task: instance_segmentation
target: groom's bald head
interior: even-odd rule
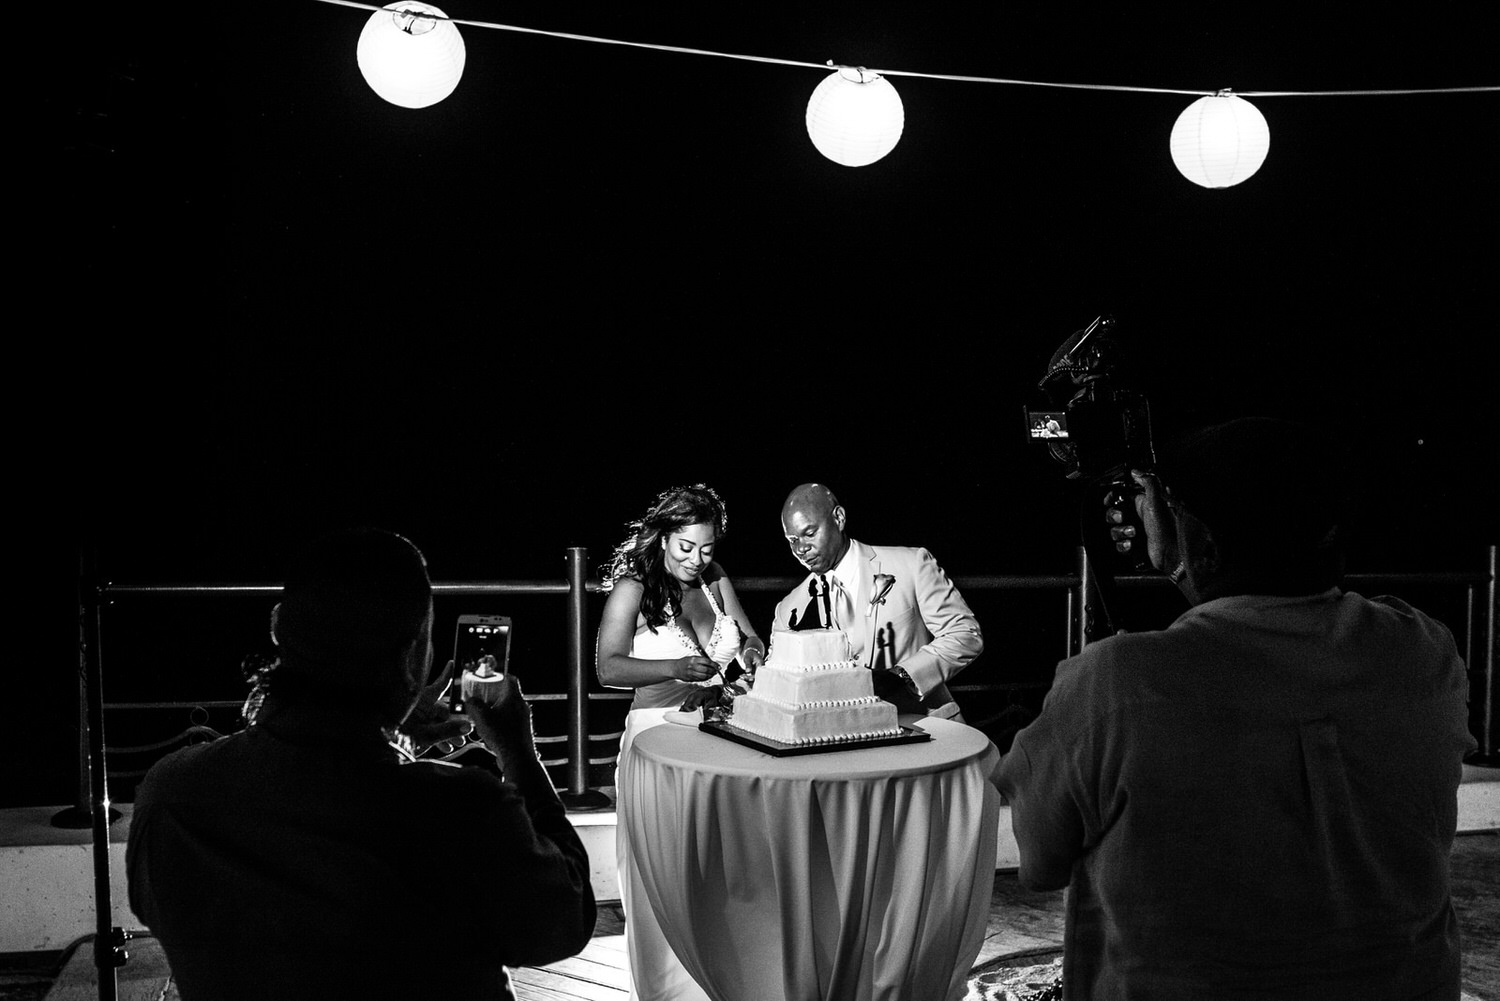
[[[845,531],[845,511],[829,488],[819,483],[806,483],[792,489],[783,505],[781,519],[785,537],[795,557],[811,572],[821,574],[835,567],[843,557],[849,545]]]
[[[834,494],[827,486],[817,483],[805,483],[794,488],[787,497],[783,505],[782,512],[783,521],[794,511],[801,511],[812,517],[824,517],[840,506]]]

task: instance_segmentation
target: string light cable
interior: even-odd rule
[[[1130,85],[1047,81],[889,69],[807,61],[630,40],[452,17],[421,0],[405,0],[382,7],[351,0],[318,1],[372,12],[359,41],[359,67],[375,93],[393,103],[412,108],[426,107],[446,97],[456,88],[465,57],[457,25],[568,40],[832,72],[814,91],[807,110],[807,132],[821,153],[846,166],[862,166],[880,159],[897,144],[904,122],[904,109],[888,77],[1059,89],[1180,95],[1198,98],[1177,118],[1170,145],[1174,162],[1187,178],[1205,187],[1220,188],[1240,183],[1260,168],[1269,146],[1269,131],[1262,114],[1245,98],[1387,96],[1500,92],[1500,86],[1310,90],[1181,89]]]
[[[859,69],[872,74],[953,81],[1056,88],[1202,96],[1214,96],[1228,92],[1224,89],[1191,89],[1042,81],[995,77],[847,66],[829,61],[823,63],[612,38],[453,17],[433,12],[412,15],[420,18],[460,25],[576,41],[615,45],[660,51],[814,69]],[[1500,85],[1431,88],[1313,91],[1233,91],[1240,97],[1334,96],[1440,94],[1488,92],[1500,91]],[[389,9],[353,0],[317,0],[319,2],[377,13]]]

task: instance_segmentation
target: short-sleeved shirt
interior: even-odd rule
[[[1365,598],[1336,590],[1307,597],[1236,596],[1192,607],[1166,630],[1110,637],[1061,664],[1038,720],[1019,734],[999,773],[1020,849],[1022,883],[1039,889],[1068,886],[1064,979],[1070,999],[1314,998],[1458,998],[1459,939],[1448,890],[1448,857],[1456,825],[1456,793],[1464,756],[1477,746],[1467,728],[1466,673],[1446,627],[1395,598]]]
[[[426,762],[402,764],[372,721],[341,722],[308,706],[278,708],[269,702],[258,724],[243,732],[175,752],[154,765],[137,791],[127,849],[130,906],[162,944],[185,1001],[353,998],[510,998],[506,965],[554,962],[581,950],[593,932],[595,910],[586,852],[555,798],[528,804],[518,788],[483,769]]]

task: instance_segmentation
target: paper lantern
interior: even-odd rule
[[[388,102],[407,108],[424,108],[443,100],[456,89],[466,61],[465,46],[457,27],[450,21],[418,16],[422,14],[445,16],[438,8],[413,0],[402,0],[375,12],[366,23],[357,44],[357,61],[362,74],[375,93]]]
[[[840,164],[855,167],[871,164],[888,154],[899,141],[904,125],[904,110],[900,97],[892,85],[878,74],[860,69],[847,67],[839,69],[826,78],[814,89],[807,106],[806,127],[813,144],[823,155]]]
[[[1246,100],[1230,94],[1221,94],[1199,98],[1183,111],[1174,124],[1170,139],[1171,156],[1179,171],[1192,182],[1208,188],[1224,188],[1240,183],[1254,174],[1265,161],[1269,146],[1269,128],[1262,113]]]

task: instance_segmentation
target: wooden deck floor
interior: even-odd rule
[[[600,904],[595,933],[588,946],[576,956],[542,968],[521,967],[510,971],[517,1001],[625,1001],[629,996],[629,975],[624,939],[623,916],[618,904]]]
[[[1013,872],[997,873],[984,944],[977,958],[966,1001],[1003,997],[992,981],[1015,969],[1046,963],[1062,954],[1064,893],[1037,893],[1020,888]],[[1500,1001],[1500,830],[1461,836],[1455,841],[1452,870],[1454,901],[1464,936],[1462,1001]],[[518,1001],[629,1001],[629,987],[622,912],[617,902],[601,904],[594,938],[580,955],[544,968],[519,968],[512,971]]]
[[[600,905],[595,934],[588,947],[576,957],[541,968],[519,968],[511,970],[518,1001],[626,1001],[629,997],[628,959],[625,952],[623,914],[617,901]],[[976,969],[996,965],[1031,965],[1045,962],[1061,954],[1063,935],[1063,892],[1040,893],[1024,890],[1016,882],[1014,872],[997,874],[984,943],[975,964]],[[976,999],[994,994],[975,990],[971,982],[971,995]]]
[[[1463,933],[1463,1001],[1500,1001],[1500,830],[1460,836],[1455,842],[1452,866],[1454,901]],[[1035,893],[1019,888],[1013,872],[997,874],[983,949],[977,959],[967,1001],[998,997],[991,979],[1011,967],[1026,967],[1050,961],[1061,954],[1063,893]],[[622,915],[618,903],[601,904],[594,938],[580,955],[543,968],[516,968],[511,972],[519,1001],[627,1001],[629,993]],[[90,947],[74,949],[58,971],[42,965],[0,970],[0,1001],[94,1001],[98,996]],[[180,1001],[176,988],[158,943],[147,932],[130,944],[131,960],[118,973],[120,1001]]]

